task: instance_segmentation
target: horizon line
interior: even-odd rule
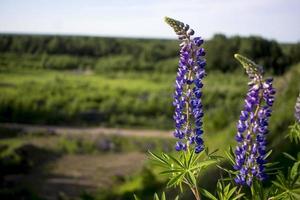
[[[96,34],[76,33],[60,33],[48,32],[50,33],[42,32],[24,32],[4,31],[0,31],[0,35],[6,35],[4,34],[11,35],[25,35],[46,36],[57,36],[78,37],[88,37],[109,38],[132,39],[153,40],[178,40],[175,34],[174,38],[161,36],[162,37],[150,36],[143,36],[145,37],[140,36],[120,35],[106,35]],[[230,35],[220,32],[218,33],[214,33],[212,37],[206,38],[202,37],[207,41],[213,39],[214,36],[219,35],[223,35],[227,38],[231,38],[236,37],[246,38],[255,37],[264,39],[270,41],[276,41],[277,43],[284,44],[296,44],[300,43],[300,39],[297,41],[280,41],[276,39],[272,38],[268,38],[257,34],[242,35],[236,34]]]

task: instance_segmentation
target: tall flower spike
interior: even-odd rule
[[[300,123],[300,92],[296,102],[295,109],[295,117],[298,123]]]
[[[166,17],[165,20],[175,31],[181,41],[180,48],[180,54],[179,65],[176,79],[173,105],[175,109],[174,115],[175,127],[174,135],[178,140],[175,147],[177,151],[185,150],[193,145],[195,153],[200,153],[204,148],[202,136],[203,134],[202,123],[203,113],[201,97],[202,97],[202,90],[203,84],[202,80],[205,75],[205,68],[206,62],[203,58],[205,51],[201,46],[203,43],[203,39],[199,37],[190,38],[195,33],[188,25],[176,20]]]
[[[275,90],[272,85],[273,78],[263,79],[263,72],[261,67],[260,67],[252,61],[240,55],[235,54],[235,58],[243,65],[250,79],[248,84],[249,86],[245,101],[244,108],[241,112],[239,120],[237,124],[237,129],[236,140],[238,144],[235,151],[235,164],[234,169],[238,171],[238,174],[235,179],[235,183],[239,184],[251,186],[254,178],[261,180],[266,179],[265,168],[266,160],[266,135],[268,132],[268,120],[272,112],[271,108],[274,102]]]

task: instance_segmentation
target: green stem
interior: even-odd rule
[[[197,186],[198,185],[193,185],[188,182],[189,181],[184,181],[184,183],[188,185],[192,192],[195,197],[196,200],[201,200],[200,194],[198,189]]]
[[[251,194],[252,200],[256,200],[254,199],[255,193],[254,188],[252,183],[251,188]]]
[[[192,187],[194,186],[190,187],[196,199],[197,200],[201,200],[201,198],[198,190],[196,186]]]
[[[240,185],[238,190],[236,194],[237,195],[239,195],[242,189],[242,186]],[[239,197],[238,199],[240,199]]]

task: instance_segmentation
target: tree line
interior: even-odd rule
[[[68,69],[89,68],[100,72],[131,71],[147,71],[170,72],[176,71],[177,59],[179,46],[177,40],[147,39],[111,38],[97,37],[75,36],[39,35],[28,35],[0,34],[0,51],[2,60],[6,59],[6,64],[14,66],[21,66],[17,61],[22,54],[22,63],[29,61],[29,66],[54,69]],[[206,57],[208,65],[208,70],[214,70],[224,72],[230,72],[240,68],[234,59],[230,59],[234,53],[239,53],[247,56],[255,60],[260,64],[268,71],[275,74],[283,74],[289,66],[300,61],[300,43],[290,44],[281,44],[273,40],[268,40],[257,36],[243,37],[238,36],[230,37],[221,34],[217,34],[205,43],[204,47],[208,53]],[[4,64],[0,62],[0,67]]]

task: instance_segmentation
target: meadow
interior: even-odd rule
[[[173,114],[172,99],[177,63],[178,45],[176,41],[168,40],[148,40],[57,36],[0,35],[0,123],[13,123],[75,127],[79,129],[83,127],[109,127],[132,130],[165,130],[167,135],[173,128]],[[113,134],[109,136],[99,133],[95,136],[83,132],[79,135],[52,133],[44,129],[39,134],[19,130],[0,128],[1,188],[0,195],[10,199],[17,199],[21,196],[28,199],[54,199],[58,197],[62,199],[132,199],[132,194],[136,193],[146,199],[152,195],[154,191],[160,191],[166,181],[147,160],[147,150],[172,152],[174,144],[173,138],[160,138],[124,136]],[[233,53],[238,52],[245,54],[266,67],[266,76],[273,76],[277,93],[270,125],[269,143],[271,148],[276,149],[271,158],[288,164],[280,152],[285,151],[294,155],[299,147],[291,145],[285,138],[289,127],[294,121],[293,113],[296,98],[299,93],[300,83],[299,44],[282,44],[256,37],[243,38],[239,37],[227,38],[222,35],[217,35],[207,43],[207,75],[204,80],[203,102],[205,113],[204,119],[205,143],[211,150],[220,149],[219,156],[231,145],[235,144],[234,138],[236,124],[247,89],[247,78],[242,68],[233,60]],[[217,169],[210,169],[203,176],[206,188],[213,190],[212,184],[217,178],[212,172]],[[50,181],[63,180],[63,176],[66,182],[56,184]],[[24,183],[22,187],[15,183],[19,181]]]

